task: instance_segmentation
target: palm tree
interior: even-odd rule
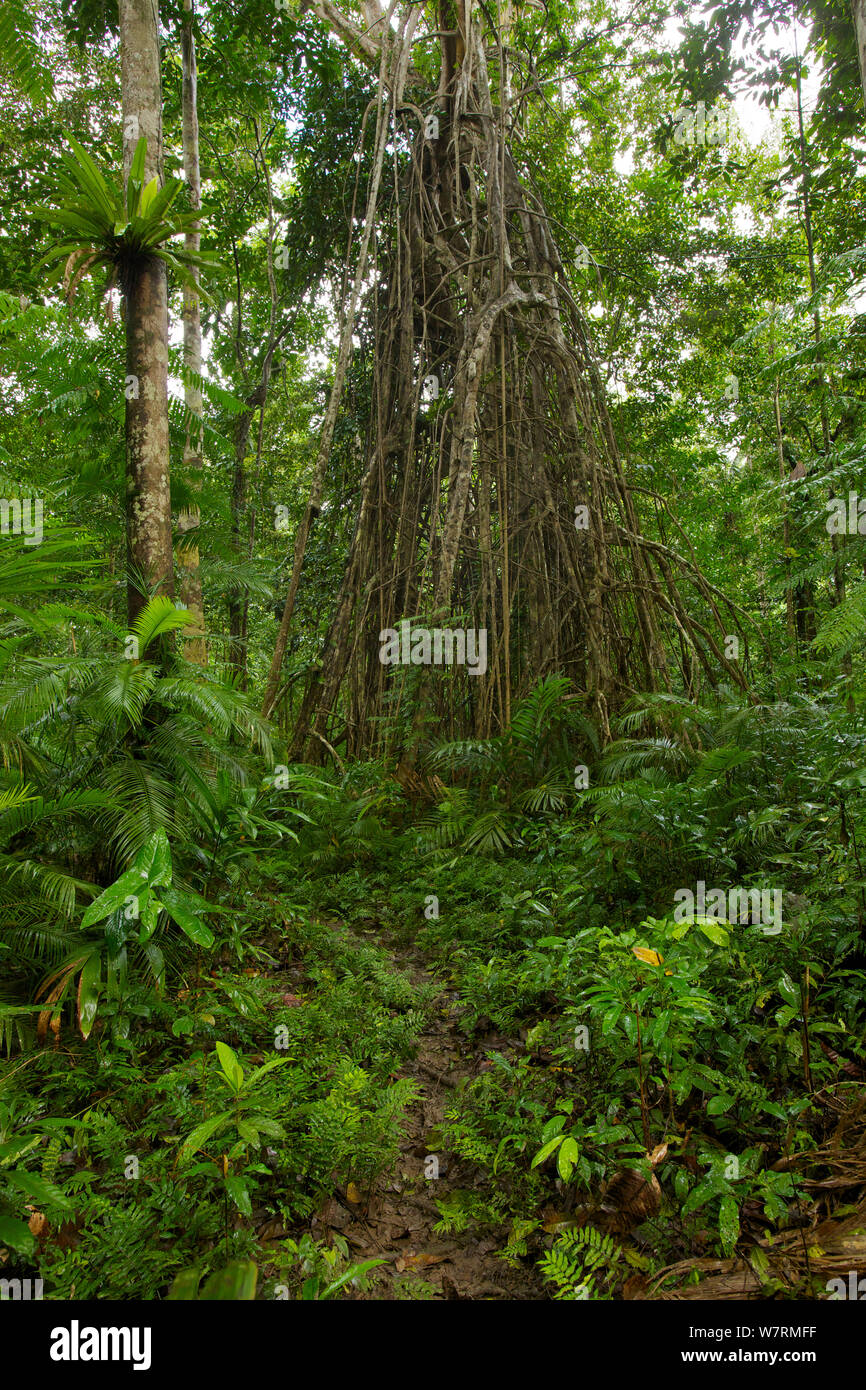
[[[145,181],[150,161],[145,137],[139,138],[123,191],[106,179],[92,159],[74,139],[70,139],[71,150],[61,152],[66,172],[58,178],[58,205],[41,210],[64,235],[45,259],[60,262],[67,299],[71,302],[84,275],[102,266],[109,270],[108,290],[119,287],[125,303],[127,348],[126,361],[127,527],[129,581],[127,593],[128,621],[132,626],[152,593],[173,594],[167,394],[167,351],[163,331],[166,270],[171,269],[185,286],[197,289],[192,270],[214,264],[214,258],[170,245],[199,215],[172,211],[183,183],[171,178],[160,189],[156,175]]]

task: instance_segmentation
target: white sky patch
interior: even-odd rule
[[[794,117],[796,112],[796,95],[792,92],[785,92],[778,108],[772,111],[750,91],[737,92],[731,107],[732,123],[752,149],[766,140],[781,140],[784,120]],[[795,21],[775,33],[774,46],[788,56],[807,55],[809,48],[809,27]],[[811,55],[802,82],[802,95],[804,118],[807,122],[815,107],[824,73],[821,61]],[[733,44],[733,56],[746,62],[752,69],[760,60],[755,58],[752,47],[748,42],[748,26],[743,25]],[[684,35],[681,21],[675,17],[668,20],[662,32],[661,41],[671,52],[676,52],[681,45]],[[613,161],[616,172],[627,178],[636,171],[634,149],[630,146],[617,152]]]

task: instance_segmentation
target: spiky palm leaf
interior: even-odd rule
[[[173,271],[181,283],[206,298],[192,270],[218,266],[214,256],[168,247],[171,242],[201,220],[201,210],[185,213],[171,212],[183,185],[181,181],[170,177],[160,189],[156,177],[146,184],[143,180],[147,145],[145,138],[138,140],[124,191],[108,181],[85,150],[70,136],[71,151],[60,152],[67,173],[58,175],[59,205],[38,209],[63,235],[45,258],[45,263],[60,262],[54,278],[62,277],[67,297],[71,303],[83,274],[100,266],[109,269],[109,287],[117,283],[124,294],[129,292],[143,263],[155,257]]]

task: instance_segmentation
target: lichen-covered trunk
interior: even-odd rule
[[[199,381],[202,370],[201,322],[199,297],[193,288],[184,289],[183,325],[184,329],[185,401],[189,415],[183,463],[188,483],[195,493],[200,487],[202,463],[202,397]],[[194,503],[178,517],[178,528],[185,538],[178,548],[179,587],[181,600],[190,612],[192,622],[183,630],[185,658],[202,666],[207,660],[202,588],[197,537],[200,520],[199,506]],[[194,28],[194,0],[184,0],[182,38],[182,121],[184,166],[191,208],[199,209],[201,200],[197,95],[197,66]],[[197,222],[186,232],[185,243],[187,252],[197,255],[200,248],[200,230]],[[194,269],[192,274],[197,283],[199,273]]]
[[[128,384],[126,394],[126,502],[128,581],[127,607],[129,623],[133,622],[154,592],[174,596],[170,489],[169,429],[167,386],[168,338],[166,269],[161,261],[153,259],[142,264],[129,287],[126,299],[126,355]],[[125,172],[127,176],[136,141],[143,136],[147,142],[144,181],[155,177],[162,183],[162,113],[157,0],[119,0]]]
[[[127,467],[126,498],[127,548],[130,577],[128,589],[128,619],[131,624],[154,592],[174,596],[169,461],[169,426],[167,404],[167,299],[165,266],[155,259],[141,270],[129,292],[126,305],[127,375],[136,381],[138,396],[126,401],[126,445]]]
[[[247,496],[246,459],[250,432],[253,419],[253,408],[249,407],[237,419],[235,429],[235,458],[231,498],[231,538],[232,553],[239,564],[243,558],[243,536],[245,527]],[[247,677],[246,608],[244,589],[238,587],[228,595],[229,635],[228,664],[236,676],[240,689],[246,689]]]

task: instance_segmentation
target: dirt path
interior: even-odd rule
[[[427,1284],[417,1295],[437,1299],[541,1299],[546,1297],[532,1259],[517,1267],[498,1256],[506,1241],[505,1228],[479,1230],[474,1222],[465,1231],[442,1235],[432,1229],[442,1218],[435,1201],[457,1191],[488,1191],[493,1175],[444,1152],[437,1132],[461,1080],[477,1076],[486,1058],[459,1027],[459,1006],[455,993],[443,988],[419,1041],[416,1059],[401,1069],[399,1075],[415,1079],[422,1096],[407,1112],[399,1159],[393,1171],[383,1175],[359,1205],[333,1198],[321,1215],[323,1225],[339,1229],[358,1259],[381,1257],[389,1262],[378,1269],[376,1287],[362,1297],[368,1300],[387,1300],[400,1296],[393,1285],[400,1279],[405,1298],[413,1285]],[[397,948],[384,939],[395,966],[419,985],[433,982],[418,951]]]

